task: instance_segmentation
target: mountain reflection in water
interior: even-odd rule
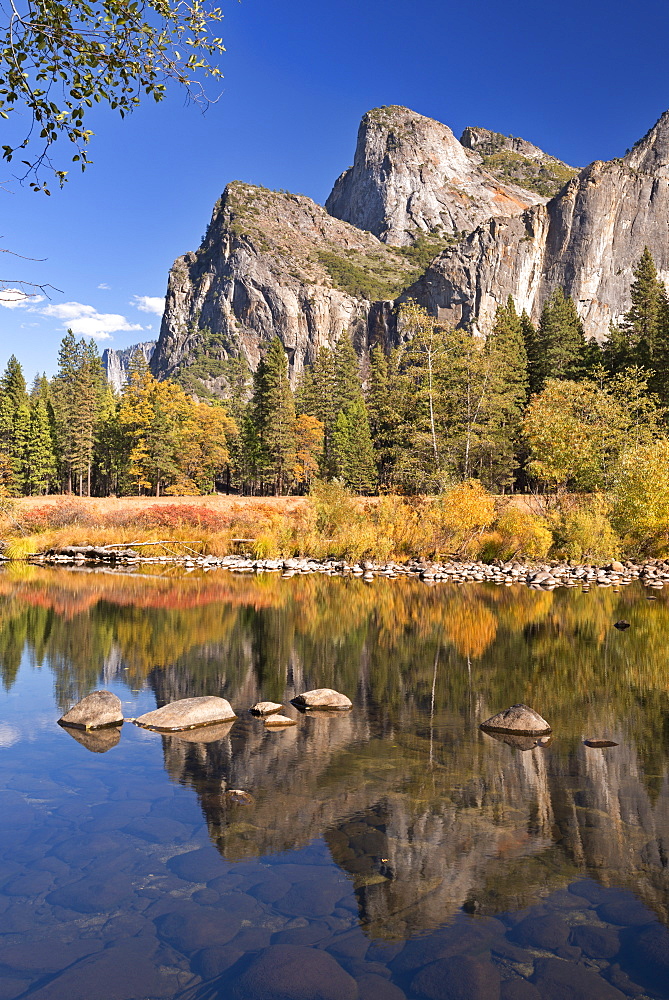
[[[656,602],[646,602],[641,589],[543,592],[486,585],[427,587],[414,580],[376,580],[373,586],[314,575],[285,581],[270,573],[254,579],[219,573],[183,576],[121,575],[8,566],[0,576],[0,666],[5,689],[10,692],[26,647],[34,664],[46,664],[54,674],[56,714],[102,683],[152,689],[158,706],[182,697],[215,694],[228,698],[240,716],[233,724],[178,736],[142,735],[162,747],[168,778],[195,791],[212,841],[227,863],[300,851],[319,837],[354,888],[360,926],[370,939],[402,940],[437,929],[465,913],[486,916],[522,910],[583,877],[630,890],[665,923],[669,922],[669,603],[661,591]],[[479,730],[479,723],[505,706],[522,701],[534,706],[553,726],[553,740],[545,747],[494,739]],[[288,702],[301,689],[332,686],[352,697],[354,711],[339,715],[298,715]],[[281,701],[299,725],[271,733],[246,710],[261,698]],[[82,752],[117,754],[114,738],[88,740],[75,733]],[[613,739],[620,745],[598,750],[582,744],[587,737]],[[233,788],[248,791],[252,800],[240,802],[227,793]],[[634,627],[621,633],[612,626],[621,617]]]

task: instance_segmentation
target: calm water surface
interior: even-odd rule
[[[158,576],[9,567],[0,573],[0,667],[3,683],[0,719],[0,1000],[28,997],[44,1000],[470,1000],[606,1000],[669,997],[669,596],[641,589],[545,592],[481,585],[429,587],[412,580],[346,581],[324,577],[238,577],[222,573]],[[167,738],[126,724],[120,734],[83,735],[57,727],[56,718],[80,697],[102,685],[118,693],[128,717],[181,697],[212,694],[228,697],[240,718],[226,727]],[[555,727],[551,745],[524,751],[479,732],[480,721],[518,700],[536,707]],[[353,698],[354,712],[334,717],[300,716],[288,703],[295,693],[316,686],[333,686]],[[245,711],[259,698],[282,701],[299,725],[274,733]],[[588,749],[585,738],[608,738],[620,744],[608,750]],[[251,804],[236,803],[230,789],[249,791]],[[633,623],[626,633],[611,627],[619,617]]]

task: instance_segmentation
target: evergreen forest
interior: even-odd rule
[[[400,345],[387,353],[374,346],[363,366],[348,336],[331,348],[322,348],[293,391],[288,378],[288,358],[278,337],[270,343],[254,374],[238,358],[227,359],[234,371],[226,401],[195,394],[187,381],[155,379],[140,354],[133,359],[129,380],[119,397],[107,383],[96,345],[68,334],[61,343],[57,374],[50,380],[40,376],[27,388],[20,362],[12,355],[0,380],[0,493],[7,497],[61,493],[94,496],[152,494],[195,495],[218,490],[258,495],[307,494],[315,482],[338,480],[353,494],[438,494],[460,482],[477,480],[491,493],[566,491],[599,495],[627,482],[630,497],[650,466],[669,480],[669,299],[647,248],[635,268],[629,309],[603,346],[587,341],[573,301],[558,287],[545,304],[537,327],[510,300],[498,307],[492,332],[485,340],[465,330],[443,328],[411,299],[399,307]]]

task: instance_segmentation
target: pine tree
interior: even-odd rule
[[[633,273],[634,277],[630,290],[631,306],[618,326],[612,324],[608,340],[602,352],[602,359],[608,371],[613,374],[635,365],[640,365],[650,371],[649,387],[666,399],[669,394],[669,298],[663,283],[659,278],[650,250],[646,247]]]
[[[369,494],[374,490],[376,483],[376,474],[373,449],[366,406],[362,399],[356,399],[339,412],[335,425],[333,437],[334,452],[338,475],[349,488],[360,494]]]
[[[0,380],[0,390],[9,396],[12,402],[13,406],[17,408],[27,401],[26,384],[23,374],[22,367],[13,353],[9,360],[6,368]]]
[[[335,389],[334,408],[337,413],[348,408],[351,404],[362,399],[362,389],[359,360],[349,336],[345,332],[337,342],[334,352],[334,383]]]
[[[395,348],[388,356],[381,347],[375,347],[371,350],[367,398],[367,407],[379,481],[381,488],[388,488],[395,483],[397,468],[402,456],[409,448],[409,429],[407,425],[407,378],[401,370],[401,352]]]
[[[282,494],[288,485],[295,458],[295,441],[294,437],[295,411],[293,396],[288,377],[288,361],[282,342],[275,337],[255,371],[253,396],[250,405],[250,416],[252,433],[255,438],[256,462],[256,474],[262,485],[271,485],[273,493]]]
[[[48,492],[56,467],[49,416],[46,403],[42,398],[37,398],[32,407],[30,417],[30,429],[27,450],[26,471],[25,475],[27,491],[30,495],[40,495]]]
[[[9,395],[3,392],[0,395],[0,496],[15,496],[19,491],[19,486],[17,482],[13,451],[14,426],[15,408]]]
[[[513,300],[510,295],[505,306],[498,306],[492,332],[486,343],[486,348],[490,361],[489,385],[483,407],[482,422],[486,428],[483,437],[487,446],[482,449],[480,477],[492,488],[503,488],[512,484],[514,472],[518,465],[517,456],[523,411],[527,402],[529,385],[528,363],[522,319],[518,316]]]
[[[663,283],[659,280],[656,267],[647,245],[634,271],[634,280],[630,288],[631,308],[625,315],[622,326],[630,350],[637,352],[637,361],[645,366],[652,367],[657,359],[661,326],[667,306],[667,296]]]
[[[522,310],[520,321],[527,361],[528,377],[528,395],[531,396],[540,391],[543,380],[542,365],[540,356],[537,331],[526,311]]]
[[[583,328],[572,299],[566,296],[562,288],[558,287],[544,305],[537,335],[537,374],[542,385],[547,378],[564,379],[577,379],[582,375],[586,343]]]

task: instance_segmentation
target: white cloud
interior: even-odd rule
[[[134,295],[130,304],[142,312],[152,313],[158,316],[162,317],[164,311],[165,303],[164,297],[140,295]]]
[[[23,308],[32,306],[44,300],[44,296],[36,294],[30,295],[20,289],[12,288],[0,289],[0,305],[9,309]]]
[[[140,324],[132,324],[123,316],[119,314],[108,314],[100,313],[92,306],[76,302],[67,302],[58,304],[52,304],[38,310],[42,315],[60,320],[65,329],[71,329],[75,335],[100,339],[111,339],[111,333],[125,331],[134,331],[143,329]]]
[[[104,282],[101,283],[96,287],[101,290],[110,290],[112,287],[108,284]]]

